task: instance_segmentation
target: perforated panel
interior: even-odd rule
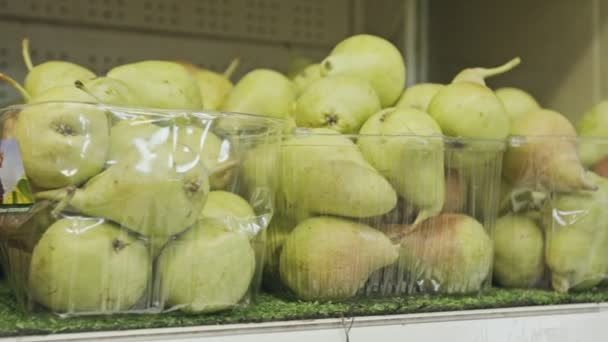
[[[0,14],[10,17],[21,18],[40,18],[67,23],[92,24],[113,27],[124,27],[171,32],[205,34],[236,38],[259,39],[278,42],[301,43],[320,45],[332,44],[351,32],[352,17],[350,8],[354,0],[310,0],[304,1],[258,0],[79,0],[26,0],[14,1],[0,0]]]

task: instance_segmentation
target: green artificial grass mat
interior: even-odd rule
[[[18,311],[13,297],[6,285],[0,285],[0,336],[37,335],[62,333],[173,327],[278,321],[305,319],[331,318],[450,311],[528,306],[580,303],[593,303],[608,302],[608,288],[568,294],[560,294],[552,291],[540,290],[511,290],[492,288],[479,295],[439,296],[435,295],[420,295],[397,298],[381,299],[366,298],[349,303],[320,303],[289,301],[264,293],[258,296],[256,306],[242,307],[221,313],[202,315],[189,315],[176,312],[152,315],[123,315],[92,317],[78,317],[62,318],[49,313],[26,314]]]

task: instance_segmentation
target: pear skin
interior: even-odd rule
[[[99,77],[87,82],[81,83],[84,90],[89,92],[95,99],[101,103],[111,105],[129,107],[137,107],[141,106],[141,100],[137,97],[137,92],[124,82],[117,79],[113,79],[108,77]]]
[[[201,218],[213,218],[222,221],[232,218],[232,219],[245,220],[250,219],[255,216],[255,212],[249,203],[241,197],[233,193],[225,191],[210,191],[207,200],[201,214]]]
[[[579,153],[581,161],[584,166],[588,167],[597,163],[602,159],[608,156],[608,143],[601,139],[593,139],[596,138],[604,138],[608,137],[608,101],[603,101],[595,106],[585,113],[576,125],[576,129],[579,135],[582,139],[579,140]]]
[[[157,260],[157,272],[159,291],[161,301],[167,308],[178,309],[190,313],[206,313],[219,311],[235,306],[246,294],[253,279],[256,267],[255,253],[246,235],[240,232],[235,231],[218,221],[211,219],[206,219],[197,222],[195,226],[176,239],[168,243]]]
[[[280,273],[282,281],[302,300],[343,300],[352,298],[363,285],[372,272],[389,265],[397,260],[398,254],[396,246],[381,232],[365,225],[341,219],[328,217],[314,217],[301,222],[288,236],[282,248],[280,259]]]
[[[608,269],[608,253],[606,249],[608,242],[608,215],[605,209],[608,204],[608,181],[588,171],[587,177],[600,188],[596,191],[580,191],[569,194],[559,194],[550,200],[545,202],[543,221],[546,233],[546,258],[551,274],[552,287],[559,292],[565,292],[591,288],[597,285],[606,277]]]
[[[129,309],[144,295],[152,269],[148,252],[143,242],[129,235],[118,227],[100,219],[86,218],[65,218],[57,221],[48,228],[34,249],[30,268],[29,289],[34,300],[52,310],[57,312],[80,313],[115,313]]]
[[[31,96],[35,97],[50,89],[60,86],[73,86],[76,81],[86,82],[93,79],[97,76],[93,72],[83,67],[73,63],[61,61],[47,61],[32,68],[28,73],[24,81],[24,87]]]
[[[386,109],[374,115],[366,121],[360,131],[360,136],[357,143],[362,153],[369,162],[386,177],[400,196],[419,208],[420,212],[417,222],[439,213],[442,209],[445,201],[444,156],[443,141],[441,129],[433,119],[426,113],[416,109],[410,107],[406,108],[392,108]]]
[[[106,75],[110,78],[117,79],[123,82],[136,91],[136,95],[141,101],[143,106],[155,108],[176,109],[202,109],[203,105],[198,85],[195,79],[190,74],[185,67],[175,62],[156,60],[147,60],[118,66],[110,70]]]
[[[494,236],[494,264],[493,273],[495,282],[502,287],[511,288],[528,288],[536,286],[544,275],[544,237],[541,228],[530,217],[509,214],[500,218],[496,222]]]
[[[298,97],[292,112],[298,127],[309,127],[316,128],[323,127],[333,129],[341,133],[357,133],[366,120],[381,109],[380,102],[374,90],[367,81],[354,77],[342,75],[329,76],[314,82]]]
[[[538,109],[530,112],[512,123],[511,132],[512,138],[503,159],[503,176],[513,184],[521,185],[540,186],[552,191],[575,191],[581,189],[591,190],[595,188],[594,184],[585,177],[585,172],[579,160],[576,142],[576,131],[567,119],[557,112],[544,109]]]
[[[417,84],[410,87],[406,88],[401,97],[395,106],[395,107],[400,108],[405,108],[412,107],[427,113],[428,107],[432,99],[444,86],[443,84],[431,83],[420,83],[422,84]]]
[[[399,267],[406,276],[406,282],[410,288],[408,292],[412,292],[416,289],[423,292],[454,293],[467,293],[479,291],[490,276],[492,261],[493,248],[492,241],[481,223],[468,216],[459,214],[443,214],[428,219],[408,230],[401,239]]]
[[[308,66],[296,74],[292,79],[293,82],[296,89],[297,94],[301,94],[306,90],[309,85],[322,78],[320,64],[316,63]]]
[[[540,106],[534,97],[521,89],[510,87],[504,87],[496,90],[495,93],[502,102],[511,121],[516,120],[525,115],[530,111],[540,109]]]
[[[380,37],[367,34],[359,34],[347,38],[337,44],[326,58],[320,63],[322,76],[342,74],[358,77],[367,80],[375,90],[380,100],[382,107],[390,107],[398,100],[405,86],[406,76],[406,68],[404,58],[399,50],[390,42]]]

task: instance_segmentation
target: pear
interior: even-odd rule
[[[248,220],[255,216],[255,212],[249,203],[241,197],[233,193],[225,191],[210,191],[207,200],[201,214],[201,218],[213,218],[221,221],[232,220]]]
[[[286,74],[288,78],[293,79],[300,73],[308,67],[314,63],[310,58],[302,56],[296,56],[291,57],[288,65]]]
[[[351,298],[362,288],[371,273],[396,261],[398,256],[397,249],[384,234],[368,226],[342,219],[329,217],[314,217],[301,222],[288,236],[282,248],[280,259],[280,275],[282,280],[300,299],[309,300],[342,300]]]
[[[444,164],[444,154],[442,134],[441,129],[433,119],[426,113],[410,107],[405,108],[392,108],[386,109],[372,116],[361,128],[357,144],[367,161],[386,177],[399,195],[420,209],[416,223],[439,213],[443,208],[445,197]]]
[[[309,85],[322,78],[321,73],[321,69],[320,64],[316,63],[308,66],[295,75],[292,79],[296,89],[297,94],[300,94],[306,90]]]
[[[298,98],[293,108],[293,114],[298,127],[310,127],[314,128],[323,127],[330,128],[342,133],[357,133],[365,121],[372,115],[381,109],[379,100],[373,88],[364,80],[352,76],[336,75],[321,79],[311,84]]]
[[[94,73],[86,68],[73,63],[62,61],[48,61],[35,66],[32,64],[29,52],[29,41],[27,38],[22,41],[22,50],[23,56],[28,72],[24,81],[24,89],[32,96],[36,96],[52,88],[59,86],[72,86],[77,81],[85,82],[96,77]]]
[[[142,143],[137,146],[139,150],[130,153],[117,163],[111,166],[88,181],[83,188],[40,192],[36,194],[38,198],[58,200],[68,204],[67,210],[77,211],[86,215],[106,218],[145,236],[172,236],[185,230],[197,220],[204,206],[209,190],[209,182],[206,169],[201,163],[197,154],[180,145],[173,146],[171,136],[167,134],[165,143],[155,145]]]
[[[606,128],[608,124],[608,101],[603,101],[593,107],[584,114],[577,124],[576,129],[579,135],[582,139],[579,140],[579,152],[581,161],[584,166],[588,167],[597,163],[603,158],[608,156],[608,144],[603,140],[594,138],[604,138],[608,137],[608,128]]]
[[[546,232],[546,256],[547,264],[551,271],[551,282],[554,289],[559,292],[567,292],[571,290],[579,290],[591,288],[597,285],[606,277],[608,269],[608,214],[605,209],[608,204],[608,180],[602,178],[589,171],[586,176],[598,186],[598,191],[580,191],[569,194],[559,194],[545,203],[543,219]]]
[[[130,153],[137,150],[138,145],[147,143],[150,139],[152,142],[160,139],[161,143],[165,141],[165,136],[171,128],[167,127],[163,128],[147,120],[121,120],[110,128],[110,138],[108,156],[108,164],[112,165],[118,162]]]
[[[245,192],[251,197],[256,197],[256,194],[266,192],[270,189],[277,189],[280,183],[279,179],[280,157],[281,149],[279,144],[263,143],[246,151],[242,162],[240,166],[239,175]]]
[[[462,214],[442,214],[435,217],[430,218],[407,230],[401,239],[400,249],[399,270],[407,275],[406,284],[412,288],[409,292],[416,288],[423,292],[427,291],[442,293],[466,293],[479,291],[485,283],[489,280],[493,253],[492,241],[483,226],[473,218]]]
[[[536,186],[540,186],[552,191],[573,191],[581,189],[591,190],[595,188],[594,184],[585,177],[585,172],[579,160],[576,142],[576,132],[574,128],[566,118],[557,112],[545,109],[538,109],[530,112],[512,123],[511,130],[512,137],[503,161],[503,174],[507,180],[514,184]]]
[[[156,60],[147,60],[123,65],[115,67],[107,73],[107,77],[120,80],[136,91],[136,95],[140,100],[142,105],[147,107],[171,109],[201,109],[203,105],[198,85],[195,79],[190,74],[185,67],[175,62]]]
[[[186,67],[196,80],[200,90],[201,97],[203,100],[203,109],[212,110],[219,110],[225,101],[228,95],[233,90],[233,85],[230,79],[236,69],[240,63],[240,59],[236,58],[230,64],[226,70],[222,74],[198,67],[195,65],[184,62],[179,62]]]
[[[54,311],[72,313],[91,313],[100,314],[120,312],[132,308],[144,294],[148,286],[148,279],[151,274],[151,263],[144,243],[129,235],[113,224],[105,222],[101,219],[73,217],[61,219],[52,224],[44,234],[33,251],[30,269],[29,291],[34,300]]]
[[[357,147],[350,139],[328,128],[310,129],[310,133],[296,134],[283,143],[281,151],[281,187],[285,200],[289,203],[295,204],[298,210],[304,210],[310,213],[326,214],[360,218],[377,216],[388,212],[396,206],[397,198],[395,191],[387,181],[366,161]]]
[[[264,257],[263,280],[263,285],[267,290],[274,291],[283,290],[283,285],[280,280],[280,273],[279,268],[280,262],[280,258],[283,246],[289,235],[293,231],[297,224],[296,220],[288,215],[279,212],[279,213],[274,214],[266,231],[266,239]]]
[[[45,92],[31,99],[31,105],[22,109],[18,116],[15,128],[15,137],[18,141],[26,173],[29,179],[36,187],[48,189],[80,184],[101,171],[105,162],[109,144],[109,119],[104,109],[92,105],[72,103],[37,103],[49,101],[69,101],[94,102],[90,95],[72,86],[52,88]]]
[[[194,227],[167,245],[159,257],[157,263],[157,274],[160,294],[162,302],[167,306],[191,313],[215,312],[234,306],[246,295],[254,276],[256,265],[255,254],[246,235],[235,231],[218,221],[211,219],[197,221]]]
[[[459,213],[464,211],[468,200],[467,196],[468,182],[467,178],[457,171],[452,169],[445,169],[445,202],[442,211],[444,213]]]
[[[454,137],[486,139],[505,139],[509,133],[509,118],[503,104],[493,91],[485,85],[484,78],[500,74],[512,69],[521,62],[517,58],[499,67],[489,69],[481,68],[472,68],[461,71],[450,84],[440,89],[432,99],[428,108],[428,112],[438,123],[446,135]]]
[[[239,80],[221,108],[224,111],[263,115],[274,117],[283,118],[288,115],[292,102],[295,98],[295,88],[291,81],[281,74],[275,71],[267,69],[255,69],[244,76]]]
[[[422,84],[417,84],[410,87],[406,88],[401,97],[395,106],[395,107],[400,108],[405,108],[412,107],[420,110],[426,112],[428,111],[428,107],[432,99],[444,86],[443,84],[431,83],[420,83]]]
[[[592,171],[598,175],[605,178],[608,178],[608,157],[602,159],[597,163],[594,166]]]
[[[406,79],[406,68],[404,58],[398,49],[390,42],[380,37],[366,34],[360,34],[349,37],[337,44],[326,58],[320,63],[322,76],[344,74],[362,78],[368,81],[376,92],[383,108],[391,106],[397,101],[403,90]]]
[[[137,95],[136,91],[129,86],[124,82],[117,79],[113,79],[108,77],[99,77],[86,82],[76,81],[76,86],[88,93],[100,103],[111,105],[129,107],[136,107],[141,106],[141,102]]]
[[[511,121],[516,120],[525,115],[530,111],[540,109],[540,106],[534,97],[521,89],[510,87],[504,87],[496,90],[495,93],[502,102]]]
[[[544,237],[541,229],[531,218],[524,216],[509,214],[498,219],[495,224],[494,241],[494,265],[493,270],[495,282],[502,287],[513,288],[528,288],[536,286],[544,275]]]

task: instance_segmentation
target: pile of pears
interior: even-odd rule
[[[265,135],[258,131],[260,138],[242,129],[237,133],[218,128],[222,122],[255,121],[256,117],[221,114],[212,111],[222,106],[232,88],[229,77],[238,63],[234,61],[224,75],[201,69],[182,61],[147,60],[114,67],[105,75],[99,76],[79,65],[62,61],[49,61],[33,66],[29,57],[28,41],[24,40],[24,58],[29,71],[22,86],[6,75],[1,77],[21,91],[25,104],[4,119],[5,137],[17,139],[26,174],[36,197],[36,204],[16,231],[2,231],[3,241],[12,254],[23,256],[7,262],[21,267],[10,267],[18,287],[26,289],[29,303],[63,314],[100,314],[121,312],[179,310],[194,313],[216,312],[248,301],[258,279],[256,270],[263,254],[263,232],[270,218],[271,198],[265,188],[250,184],[251,197],[239,192],[239,165],[253,145],[276,144],[267,132],[281,131],[282,125],[260,118],[257,127],[269,126]]]

